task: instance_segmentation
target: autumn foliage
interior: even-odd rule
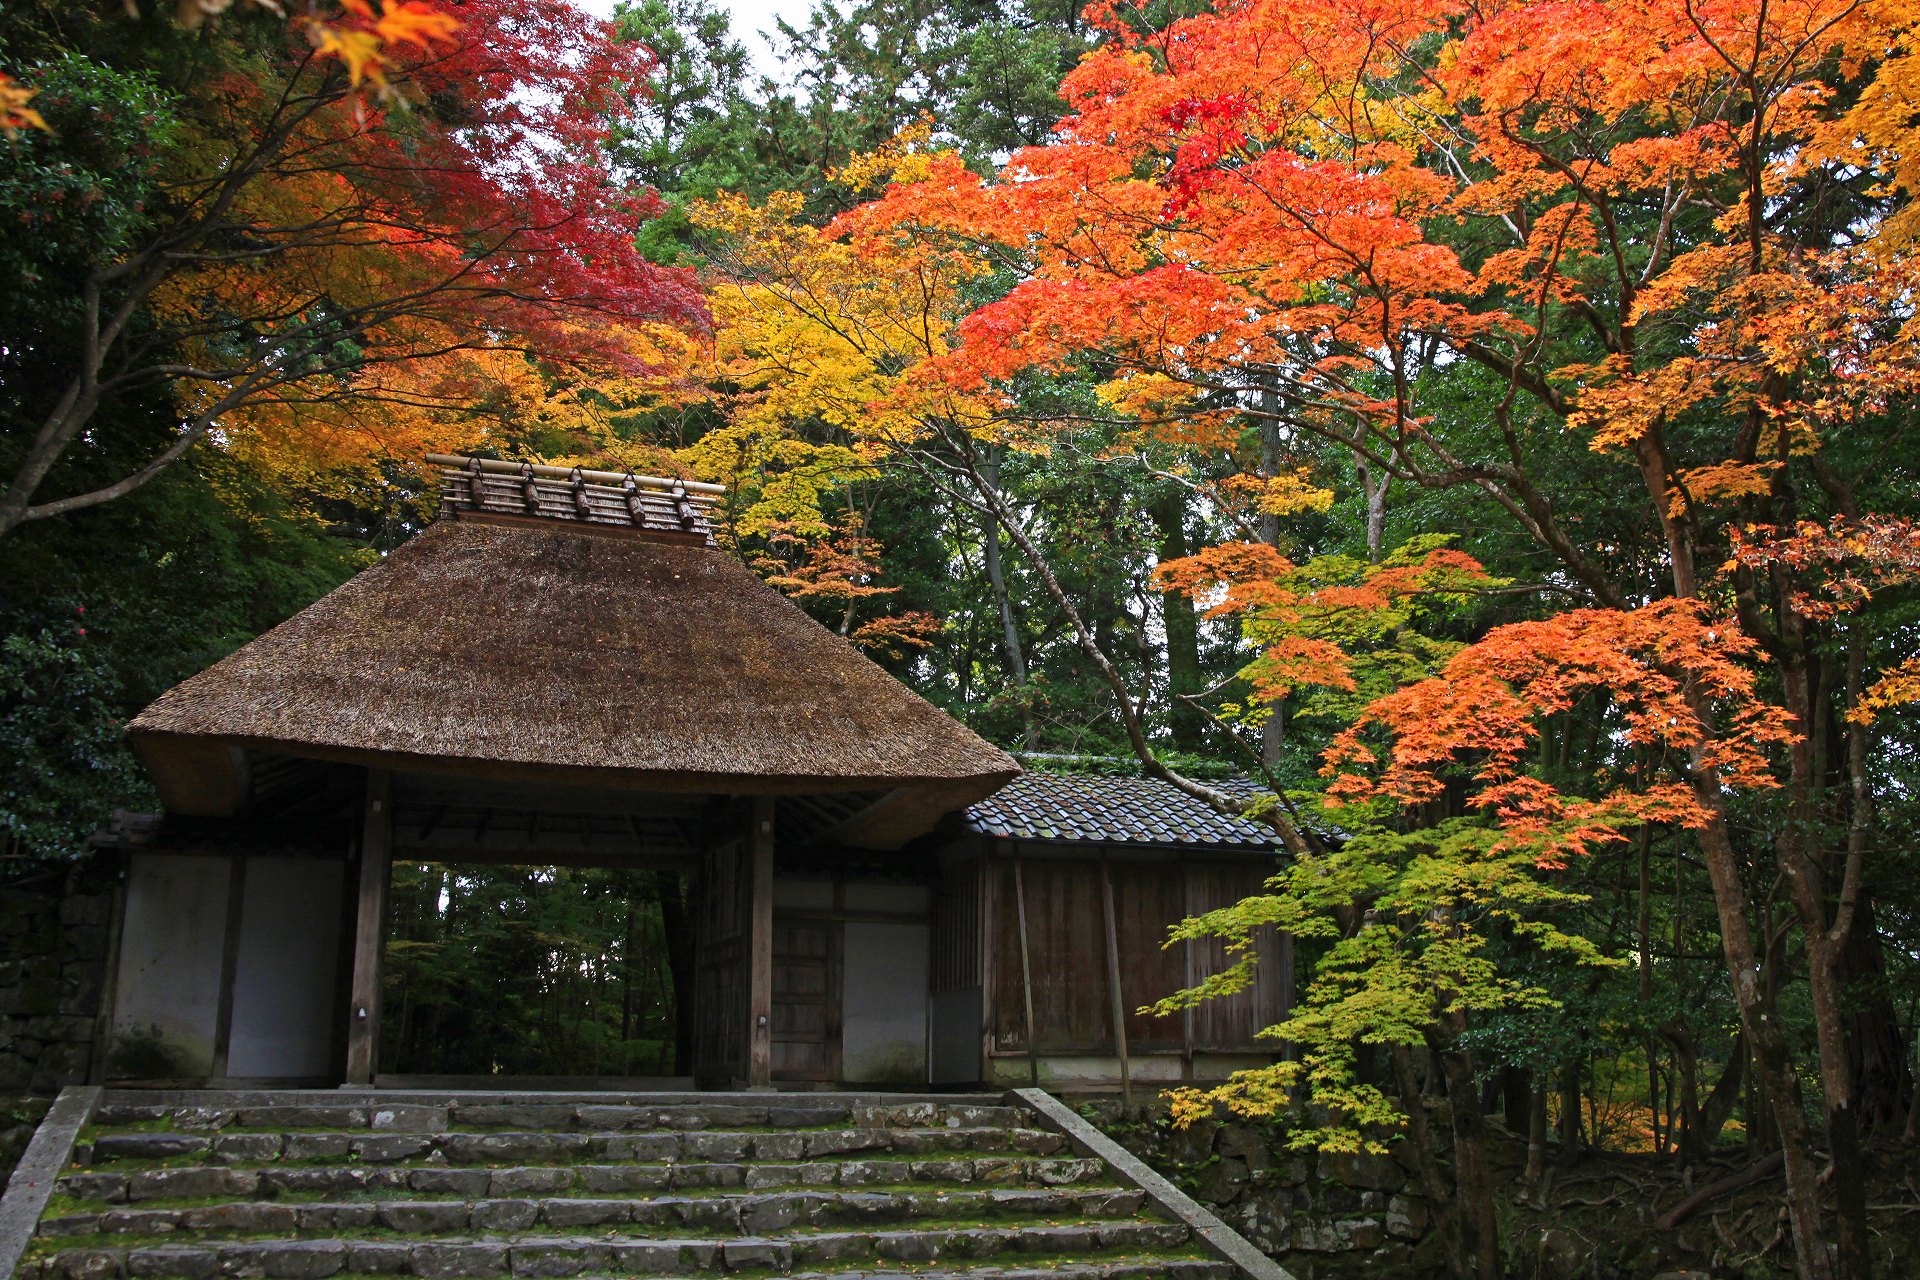
[[[166,147],[114,153],[138,191],[56,175],[22,226],[126,206],[125,234],[65,276],[79,316],[0,347],[38,397],[0,509],[0,532],[126,493],[202,440],[302,494],[336,496],[443,446],[666,471],[726,483],[721,542],[848,639],[901,666],[966,633],[941,691],[962,715],[983,686],[1028,709],[1017,735],[1032,748],[1044,665],[1097,693],[1101,754],[1130,749],[1148,774],[1273,826],[1288,855],[1269,892],[1181,925],[1176,937],[1224,945],[1228,963],[1162,1012],[1246,983],[1276,929],[1301,941],[1303,995],[1280,1029],[1298,1056],[1181,1104],[1279,1115],[1309,1092],[1330,1114],[1309,1140],[1353,1149],[1405,1131],[1464,1280],[1504,1274],[1479,1117],[1493,1039],[1633,956],[1649,1004],[1656,947],[1675,971],[1718,947],[1720,1013],[1639,1010],[1636,1034],[1685,1076],[1674,1150],[1700,1159],[1728,1123],[1700,1101],[1698,1041],[1718,1035],[1754,1141],[1779,1148],[1793,1264],[1805,1280],[1865,1275],[1864,1140],[1914,1128],[1905,1047],[1873,1040],[1892,1014],[1873,899],[1897,884],[1904,829],[1879,811],[1908,803],[1920,543],[1912,435],[1920,378],[1920,7],[1910,0],[1224,0],[1175,15],[1099,0],[1084,12],[1091,47],[1060,79],[1058,123],[986,149],[923,118],[883,146],[814,157],[786,189],[687,189],[670,203],[687,267],[656,266],[637,237],[670,204],[614,159],[654,58],[561,0],[321,0],[280,7],[187,0],[175,15],[219,52],[192,91],[129,95],[167,104]],[[173,416],[149,459],[98,487],[54,468],[89,449],[115,406],[160,398]],[[54,62],[0,77],[0,148],[32,157],[79,95]],[[1596,884],[1639,895],[1610,949],[1581,932]],[[1253,800],[1166,764],[1180,753],[1257,777]],[[1658,860],[1673,868],[1671,942],[1654,936],[1651,883]],[[966,577],[981,597],[947,615],[915,600]],[[1565,1063],[1514,1052],[1540,1105]],[[1453,1153],[1418,1134],[1437,1092]]]
[[[456,30],[415,5],[345,7],[357,35],[317,59],[301,30],[287,30],[285,44],[240,43],[241,17],[223,16],[215,36],[232,62],[199,86],[178,127],[182,146],[156,177],[150,207],[160,212],[143,237],[79,282],[86,307],[72,362],[45,375],[58,387],[0,505],[0,529],[107,499],[145,482],[218,424],[234,450],[305,477],[417,458],[428,447],[477,442],[471,408],[486,382],[658,372],[659,328],[699,333],[707,312],[689,273],[648,263],[634,241],[639,225],[660,206],[654,193],[617,182],[604,147],[613,118],[643,85],[652,64],[644,47],[614,42],[607,26],[556,0],[533,4],[464,4]],[[105,402],[168,386],[183,421],[179,438],[139,470],[104,487],[40,501],[43,479]],[[354,82],[378,72],[384,92],[369,97]]]
[[[1838,974],[1866,874],[1866,723],[1920,691],[1920,675],[1861,608],[1912,583],[1913,526],[1872,509],[1889,495],[1872,460],[1895,457],[1920,365],[1913,313],[1913,8],[1835,0],[1641,0],[1493,5],[1236,0],[1156,27],[1117,5],[1089,10],[1108,36],[1061,84],[1069,110],[1049,142],[1016,151],[995,175],[936,154],[841,224],[914,242],[973,246],[1014,282],[957,323],[957,344],[926,359],[927,375],[1012,417],[1024,382],[1092,370],[1114,415],[1163,440],[1245,414],[1319,461],[1306,486],[1339,484],[1331,459],[1347,458],[1381,496],[1472,491],[1538,551],[1544,616],[1493,628],[1356,713],[1326,757],[1330,793],[1430,823],[1461,802],[1548,874],[1655,827],[1699,840],[1712,875],[1727,961],[1756,1065],[1780,1102],[1797,1264],[1805,1275],[1829,1275],[1793,1072],[1771,999],[1744,978],[1758,964],[1741,864],[1750,855],[1776,862],[1807,944],[1828,1131],[1842,1152],[1855,1140]],[[1310,625],[1323,602],[1267,538],[1219,546],[1161,569],[1163,585],[1202,594],[1218,616],[1241,618],[1253,702],[1349,680],[1349,647]],[[1656,553],[1629,567],[1618,543],[1583,530],[1559,476],[1569,438],[1638,495]],[[1585,781],[1542,768],[1535,743],[1575,709],[1609,726],[1612,762]],[[1771,848],[1742,851],[1728,810],[1770,793],[1796,818]],[[1214,480],[1222,495],[1304,483],[1282,447],[1253,480]],[[1861,1266],[1861,1202],[1842,1191],[1838,1270]],[[1497,1246],[1472,1246],[1490,1275]]]

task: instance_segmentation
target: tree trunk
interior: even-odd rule
[[[1812,1137],[1806,1124],[1799,1081],[1771,994],[1762,977],[1760,958],[1754,947],[1746,915],[1747,902],[1740,862],[1722,815],[1718,778],[1695,776],[1694,792],[1714,818],[1698,833],[1719,914],[1723,952],[1741,1016],[1744,1036],[1754,1055],[1756,1082],[1764,1086],[1785,1157],[1786,1204],[1791,1221],[1796,1268],[1801,1280],[1833,1280],[1835,1274],[1826,1246]]]
[[[1261,455],[1259,473],[1262,478],[1271,479],[1278,475],[1281,463],[1281,425],[1278,418],[1282,405],[1277,382],[1263,378],[1261,394],[1262,417],[1260,421]],[[1262,767],[1270,774],[1275,773],[1280,765],[1286,727],[1286,707],[1284,698],[1269,704],[1267,718],[1261,723],[1260,760]],[[1281,543],[1281,524],[1278,514],[1262,512],[1258,528],[1261,541],[1278,549]]]
[[[673,1013],[675,1033],[674,1075],[691,1074],[694,1033],[694,936],[693,923],[686,903],[684,881],[678,873],[655,872],[655,884],[660,904],[667,965],[671,979],[674,1006]]]
[[[1841,958],[1841,980],[1846,993],[1847,1041],[1851,1047],[1854,1094],[1863,1135],[1899,1131],[1904,1124],[1912,1083],[1901,1022],[1888,988],[1882,947],[1872,899],[1864,893],[1857,905],[1855,927],[1849,932]]]
[[[1740,1099],[1749,1058],[1743,1033],[1736,1033],[1730,1049],[1726,1068],[1694,1118],[1690,1119],[1686,1135],[1696,1158],[1703,1158],[1711,1152]]]
[[[1577,1060],[1563,1064],[1559,1076],[1559,1128],[1562,1162],[1570,1160],[1583,1150],[1583,1134],[1580,1077],[1581,1068]]]
[[[1175,749],[1196,754],[1205,749],[1206,714],[1187,699],[1206,687],[1200,659],[1198,616],[1191,599],[1184,592],[1163,592],[1161,596],[1166,644],[1170,734]],[[1147,509],[1158,535],[1157,556],[1161,564],[1190,554],[1185,528],[1186,506],[1184,490],[1168,484]]]
[[[1027,700],[1028,668],[1007,584],[1000,542],[1000,524],[990,512],[980,514],[984,566],[1000,624],[1000,645],[1009,680],[1018,691],[1021,713],[1023,746],[1030,751],[1036,749],[1037,741],[1032,708]],[[989,460],[982,463],[979,469],[982,480],[998,495],[998,461]]]
[[[1504,1280],[1495,1203],[1492,1173],[1488,1162],[1484,1118],[1481,1112],[1471,1058],[1465,1051],[1451,1048],[1438,1050],[1451,1111],[1456,1200],[1464,1229],[1462,1233],[1476,1280]],[[1446,1021],[1461,1024],[1457,1016]]]
[[[1844,881],[1836,885],[1823,850],[1814,848],[1826,776],[1824,738],[1827,729],[1821,665],[1806,655],[1803,619],[1789,609],[1782,612],[1782,635],[1794,648],[1779,664],[1784,701],[1800,733],[1789,750],[1790,774],[1787,785],[1790,819],[1776,840],[1775,851],[1789,899],[1801,925],[1822,1090],[1837,1222],[1835,1275],[1846,1280],[1870,1280],[1872,1271],[1858,1115],[1853,1087],[1854,1065],[1847,1038],[1848,1022],[1844,984],[1844,962],[1848,941],[1858,922],[1859,867],[1851,864],[1858,851],[1850,848]],[[1790,1180],[1793,1158],[1791,1137],[1783,1126],[1782,1141],[1788,1147]]]
[[[1549,1124],[1549,1094],[1543,1082],[1536,1081],[1530,1096],[1527,1136],[1528,1140],[1527,1160],[1523,1176],[1528,1185],[1537,1187],[1545,1174]]]
[[[1432,1134],[1424,1096],[1414,1070],[1410,1051],[1405,1045],[1393,1044],[1388,1046],[1389,1057],[1408,1122],[1407,1132],[1415,1157],[1416,1170],[1422,1192],[1432,1209],[1434,1229],[1441,1239],[1443,1255],[1453,1280],[1477,1280],[1469,1266],[1469,1255],[1461,1234],[1460,1221],[1453,1195],[1442,1172]]]

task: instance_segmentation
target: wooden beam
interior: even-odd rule
[[[376,1072],[386,908],[392,849],[391,774],[382,768],[368,770],[360,855],[359,887],[351,979],[345,1084],[371,1087]]]
[[[700,866],[697,854],[661,855],[633,855],[562,850],[549,847],[517,851],[463,848],[443,842],[395,841],[390,856],[403,862],[414,861],[456,865],[549,866],[632,868],[681,872],[695,870]]]
[[[946,816],[990,795],[1006,783],[1005,776],[994,775],[937,782],[914,783],[893,788],[879,798],[818,835],[817,842],[880,850],[893,850],[930,831]]]
[[[749,1031],[748,1083],[751,1088],[771,1088],[771,1025],[772,1019],[774,800],[761,795],[751,801],[748,840],[748,873],[750,882],[748,958]]]
[[[1113,1029],[1120,1067],[1123,1106],[1130,1110],[1132,1105],[1131,1073],[1126,1031],[1114,898],[1108,861],[1103,857],[1100,862],[1108,973],[1112,1002]]]

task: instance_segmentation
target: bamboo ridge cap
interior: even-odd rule
[[[470,471],[476,468],[484,473],[511,476],[531,475],[547,479],[570,480],[576,477],[588,483],[619,487],[631,479],[641,488],[670,493],[677,489],[686,493],[717,497],[726,494],[726,486],[712,483],[618,472],[479,458],[463,455],[429,453],[424,460],[431,465]]]

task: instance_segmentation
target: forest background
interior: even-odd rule
[[[316,598],[431,519],[430,448],[682,474],[729,484],[726,547],[937,704],[1035,763],[1144,772],[1273,823],[1290,857],[1270,893],[1189,926],[1240,942],[1266,924],[1293,931],[1309,968],[1287,1063],[1178,1106],[1286,1114],[1312,1097],[1311,1145],[1410,1144],[1460,1277],[1503,1273],[1483,1116],[1500,1109],[1545,1163],[1607,1145],[1690,1163],[1733,1149],[1782,1182],[1780,1256],[1805,1278],[1872,1273],[1867,1191],[1876,1160],[1915,1141],[1920,880],[1914,875],[1917,515],[1911,173],[1919,147],[1913,6],[1881,0],[1420,4],[1255,0],[1229,4],[867,3],[780,27],[783,83],[755,82],[723,13],[699,0],[644,0],[603,24],[553,0],[153,7],[23,0],[0,13],[0,613],[0,820],[16,861],[72,858],[111,809],[147,802],[118,728],[145,701]]]

